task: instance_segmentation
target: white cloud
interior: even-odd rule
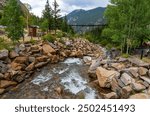
[[[63,15],[67,14],[76,9],[84,9],[86,10],[91,9],[97,7],[106,7],[109,2],[108,1],[110,0],[57,0],[58,3],[60,7],[61,11],[61,15]],[[32,11],[35,15],[40,16],[42,15],[42,10],[44,9],[45,5],[45,4],[47,0],[20,0],[24,3],[27,3],[31,5],[32,6],[32,10],[31,13]],[[52,2],[55,0],[49,0],[49,1],[52,6]]]

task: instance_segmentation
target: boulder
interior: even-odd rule
[[[16,85],[17,83],[13,81],[1,80],[0,81],[0,88],[7,88],[7,87]]]
[[[14,61],[13,62],[21,64],[27,64],[28,62],[28,57],[16,57]]]
[[[91,63],[92,62],[92,58],[89,56],[84,56],[83,59],[83,61],[87,64]]]
[[[138,83],[140,83],[146,87],[147,88],[150,86],[148,82],[144,81],[140,82]]]
[[[121,93],[121,98],[125,99],[129,98],[129,97],[133,90],[132,89],[130,86],[126,86],[122,88]]]
[[[139,59],[134,57],[130,57],[132,58],[128,58],[128,61],[134,65],[140,67],[149,67],[150,65],[149,63],[146,63]]]
[[[127,62],[129,60],[126,58],[119,57],[118,61],[121,62]]]
[[[56,89],[55,87],[55,91],[60,95],[62,94],[62,88],[61,87],[57,87]]]
[[[131,83],[131,85],[132,89],[138,92],[143,90],[147,88],[143,85],[139,83]]]
[[[39,48],[39,46],[37,45],[32,45],[31,48],[33,50],[38,50]]]
[[[110,88],[110,84],[113,78],[116,78],[114,77],[118,76],[118,72],[116,71],[110,71],[105,69],[101,67],[98,67],[96,70],[96,74],[99,81],[100,87],[103,87]]]
[[[127,70],[133,75],[133,77],[137,78],[139,76],[138,71],[138,67],[131,67]]]
[[[4,62],[0,60],[0,73],[4,73],[7,72],[8,68],[7,64],[4,63]]]
[[[0,60],[6,60],[4,59],[8,58],[8,52],[9,54],[8,50],[4,49],[5,50],[0,50]]]
[[[30,71],[34,70],[34,67],[35,63],[33,61],[32,63],[28,65],[25,69],[26,71]]]
[[[42,62],[35,64],[35,68],[40,68],[46,65],[48,62]]]
[[[125,73],[123,73],[120,79],[121,79],[121,80],[126,86],[130,84],[132,82],[132,78],[129,74]]]
[[[129,99],[149,99],[149,96],[147,94],[143,93],[138,93],[134,95],[131,95]]]
[[[122,88],[126,85],[119,79],[117,79],[118,85]]]
[[[0,74],[0,79],[3,79],[4,77],[4,76],[1,72]]]
[[[43,62],[47,61],[48,57],[43,55],[44,56],[37,57],[36,60],[38,62]]]
[[[12,80],[13,80],[19,83],[23,82],[26,78],[26,76],[27,72],[23,71],[19,71],[18,74],[13,77],[12,76]]]
[[[15,58],[19,56],[19,54],[14,51],[12,51],[9,53],[9,56],[11,59]]]
[[[119,92],[121,92],[121,88],[118,83],[116,79],[114,77],[111,82],[111,89],[114,93],[115,92],[119,97],[121,93]]]
[[[67,56],[65,52],[60,52],[60,55],[64,57],[68,57]]]
[[[35,57],[29,56],[29,61],[30,63],[35,62],[36,58]]]
[[[5,89],[1,88],[0,89],[0,95],[2,95],[5,91]]]
[[[117,70],[121,70],[125,68],[125,65],[122,63],[111,63],[111,67],[112,67]]]
[[[50,59],[51,59],[51,63],[55,63],[59,62],[59,56],[55,55],[52,55]]]
[[[117,99],[118,97],[116,93],[114,92],[110,92],[112,93],[105,94],[104,97],[106,99]]]
[[[47,54],[52,53],[56,53],[56,52],[49,44],[45,44],[42,46],[43,52],[43,53],[47,55]]]
[[[144,68],[145,67],[140,67],[138,71],[141,76],[143,76],[147,75],[148,69]]]
[[[73,50],[70,55],[70,57],[82,57],[83,56],[83,52],[80,50]]]
[[[12,70],[17,71],[17,70],[21,70],[25,68],[25,65],[23,64],[12,62],[11,65]]]
[[[26,49],[25,45],[24,44],[20,44],[19,47],[20,52],[21,51],[25,51]]]
[[[11,80],[11,76],[12,78],[11,73],[7,73],[9,72],[5,73],[4,78],[7,80]]]
[[[96,59],[98,60],[92,60],[92,63],[89,69],[91,71],[93,71],[97,69],[98,66],[99,68],[101,59]]]
[[[140,76],[140,78],[150,84],[150,78],[144,76]]]

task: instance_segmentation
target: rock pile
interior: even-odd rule
[[[107,60],[98,59],[93,61],[89,69],[89,75],[93,78],[98,80],[99,84],[100,87],[103,88],[109,89],[112,91],[108,93],[101,93],[102,96],[107,99],[112,98],[133,98],[131,99],[142,98],[140,99],[150,98],[150,65],[149,63],[145,63],[140,60],[136,58],[132,57],[133,58],[124,59],[126,58],[119,58],[116,60],[107,61]],[[94,74],[92,75],[91,76],[91,71]]]
[[[18,45],[17,45],[13,51],[3,50],[0,51],[0,95],[8,91],[13,87],[24,81],[25,79],[30,78],[33,73],[49,63],[58,63],[59,61],[63,61],[65,58],[70,57],[81,57],[85,56],[97,57],[101,55],[102,55],[101,48],[97,45],[95,45],[86,40],[82,39],[78,39],[70,40],[69,39],[62,42],[58,41],[56,41],[53,43],[41,41],[36,43],[37,44],[26,43]],[[87,57],[86,60],[88,63],[91,59]]]

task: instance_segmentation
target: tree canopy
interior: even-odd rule
[[[145,41],[149,39],[150,39],[150,16],[150,0],[111,0],[111,5],[108,6],[105,13],[105,17],[107,20],[108,24],[108,28],[104,29],[103,34],[106,38],[110,38],[109,41],[116,45],[119,45],[123,52],[129,53],[129,50],[134,47],[136,47],[140,45]]]

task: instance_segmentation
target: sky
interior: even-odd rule
[[[109,1],[110,0],[57,0],[58,5],[59,3],[59,7],[61,10],[61,14],[62,16],[66,15],[74,10],[78,9],[82,9],[87,10],[92,9],[98,7],[106,7],[108,5]],[[20,0],[21,2],[30,4],[32,8],[31,12],[40,17],[41,17],[42,13],[42,11],[44,8],[47,0]],[[54,0],[49,0],[51,7]]]

